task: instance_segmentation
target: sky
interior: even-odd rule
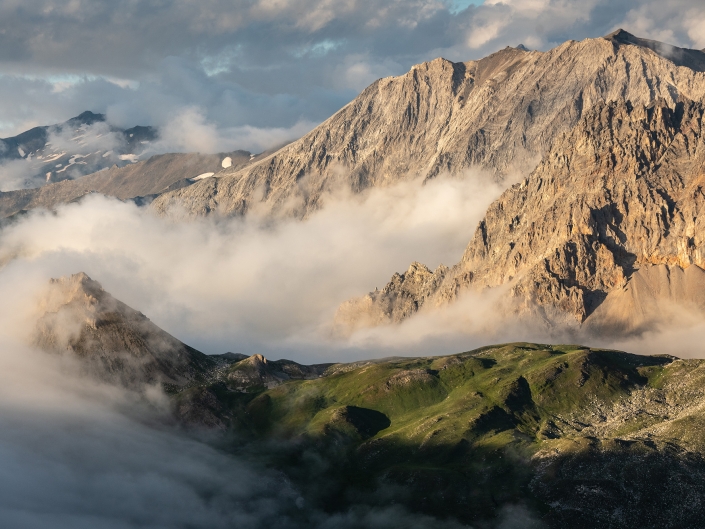
[[[8,137],[34,126],[61,122],[86,110],[107,114],[109,121],[118,126],[150,125],[172,129],[198,129],[223,150],[243,148],[256,153],[300,136],[337,111],[377,78],[402,74],[413,65],[440,56],[456,61],[475,60],[506,46],[523,45],[544,51],[566,40],[601,36],[621,27],[638,35],[686,47],[705,48],[705,5],[695,0],[654,1],[649,0],[339,0],[1,0],[0,5],[0,137]],[[174,150],[203,150],[203,143],[194,138],[173,146]]]

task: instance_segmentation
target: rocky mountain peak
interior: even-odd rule
[[[649,50],[679,66],[683,66],[698,72],[705,72],[705,53],[701,50],[696,50],[678,47],[668,44],[648,39],[640,38],[620,28],[612,33],[609,34],[602,38],[613,43],[615,47],[626,46],[637,46]]]
[[[187,346],[152,323],[147,317],[116,299],[104,290],[101,285],[83,272],[71,276],[51,280],[46,293],[39,306],[40,317],[37,324],[34,340],[39,347],[56,353],[72,355],[82,359],[83,366],[94,375],[107,380],[119,382],[125,385],[137,385],[145,383],[164,382],[181,385],[200,377],[215,366],[216,362],[205,355]]]
[[[255,202],[264,201],[262,208],[278,215],[306,216],[319,207],[326,191],[344,186],[354,192],[411,179],[430,179],[444,173],[459,175],[476,166],[485,170],[488,178],[502,180],[508,174],[529,173],[557,140],[567,133],[595,106],[621,98],[643,107],[662,97],[672,108],[680,96],[697,101],[705,95],[704,55],[700,52],[655,43],[620,31],[605,37],[567,42],[547,52],[534,52],[508,47],[480,60],[454,63],[441,58],[417,65],[404,75],[380,79],[368,87],[353,101],[301,139],[246,168],[222,171],[218,178],[161,195],[152,205],[162,214],[175,208],[190,215],[222,214],[244,214]]]
[[[240,362],[243,366],[247,365],[259,370],[265,369],[268,363],[267,359],[263,355],[259,354],[255,354]]]
[[[106,117],[104,114],[96,113],[89,111],[85,111],[75,117],[70,119],[67,123],[74,125],[78,125],[82,124],[86,125],[90,125],[98,122],[102,122],[106,121]]]

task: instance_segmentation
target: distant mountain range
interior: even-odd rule
[[[115,197],[122,200],[132,200],[141,205],[145,205],[161,193],[187,186],[205,178],[210,177],[227,166],[242,167],[258,159],[245,150],[226,153],[210,154],[188,153],[177,153],[154,155],[143,161],[136,162],[122,167],[115,166],[78,178],[49,184],[34,188],[0,192],[0,218],[8,218],[25,213],[36,208],[54,209],[59,205],[73,202],[93,193]]]
[[[157,130],[151,127],[139,126],[123,130],[107,124],[104,115],[87,111],[61,124],[36,127],[13,137],[0,139],[0,164],[10,161],[25,161],[27,166],[25,170],[27,187],[35,187],[38,181],[48,183],[76,178],[115,165],[121,166],[136,161],[148,144],[158,138]]]
[[[573,345],[556,346],[521,343],[490,346],[456,355],[390,359],[305,366],[286,360],[270,361],[258,354],[203,355],[155,326],[144,315],[116,300],[83,273],[52,281],[37,325],[35,342],[52,354],[68,354],[80,359],[87,373],[138,390],[146,383],[162,383],[171,399],[174,416],[186,428],[207,429],[238,455],[254,458],[283,473],[301,493],[309,511],[341,512],[363,506],[398,504],[439,519],[455,519],[476,527],[488,526],[507,508],[521,506],[534,522],[522,516],[523,527],[588,528],[700,528],[705,510],[705,444],[701,432],[705,419],[705,360],[682,360],[669,356],[646,357]]]

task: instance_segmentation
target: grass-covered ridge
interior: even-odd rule
[[[571,520],[571,527],[594,527],[621,512],[644,521],[643,527],[650,527],[648,520],[664,522],[666,514],[688,528],[685,511],[677,507],[687,491],[705,494],[705,479],[693,481],[692,476],[705,475],[705,428],[705,362],[664,356],[649,357],[572,345],[514,343],[487,347],[455,355],[308,366],[254,356],[231,365],[211,383],[187,389],[175,397],[183,416],[194,422],[216,424],[236,434],[234,447],[285,471],[317,504],[333,510],[354,504],[354,498],[365,497],[367,502],[401,502],[417,510],[473,523],[493,518],[504,504],[523,504],[551,525],[559,526],[592,502],[596,507],[579,521]],[[643,505],[640,500],[654,485],[650,481],[669,484],[670,506]],[[380,489],[394,497],[384,499]]]

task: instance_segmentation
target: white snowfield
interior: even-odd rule
[[[232,166],[232,159],[231,157],[227,157],[223,159],[222,164],[221,164],[223,168],[228,168]]]

